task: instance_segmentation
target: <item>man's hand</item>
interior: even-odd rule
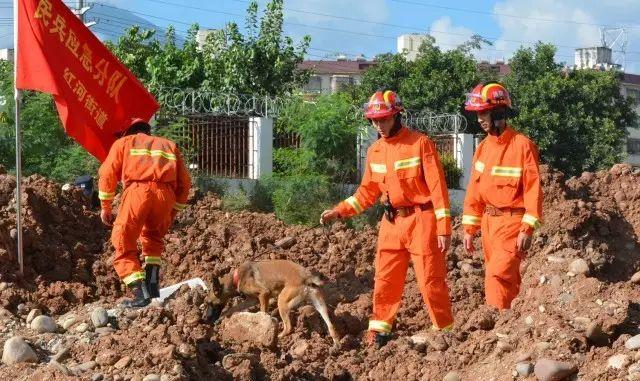
[[[324,211],[323,211],[320,217],[320,224],[325,224],[337,219],[340,217],[338,213],[339,212],[337,212],[333,210],[326,210]]]
[[[524,232],[520,232],[517,238],[517,251],[524,254],[530,248],[532,241],[532,237],[531,235]]]
[[[111,210],[102,209],[101,212],[100,217],[103,223],[107,226],[112,226],[114,218],[114,216]]]
[[[438,244],[438,248],[441,252],[446,253],[446,252],[450,246],[451,240],[451,236],[449,235],[439,235],[438,237],[437,235]]]
[[[473,246],[474,235],[465,232],[464,237],[464,246],[465,250],[469,255],[473,255],[475,251],[474,244]]]

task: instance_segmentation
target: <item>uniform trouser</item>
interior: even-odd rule
[[[439,329],[451,328],[453,321],[449,292],[446,282],[446,269],[445,254],[437,248],[436,221],[433,209],[423,210],[416,208],[413,214],[406,217],[396,217],[394,224],[383,218],[381,223],[375,262],[375,281],[373,297],[373,313],[369,323],[369,330],[381,332],[390,332],[397,312],[400,307],[409,260],[411,259],[420,291],[427,306],[429,315],[434,328]]]
[[[522,214],[505,214],[498,216],[492,216],[488,214],[484,214],[481,227],[485,266],[485,292],[487,304],[502,309],[509,309],[514,298],[519,294],[521,281],[520,271],[519,267],[523,256],[517,251],[517,239],[521,226]]]
[[[123,193],[120,207],[114,225],[111,238],[115,249],[114,267],[119,277],[128,285],[145,278],[145,273],[141,267],[137,242],[140,238],[145,264],[151,264],[160,265],[162,252],[164,248],[163,239],[172,222],[171,212],[175,204],[175,193],[169,185],[163,183],[147,182],[135,182],[128,186]]]

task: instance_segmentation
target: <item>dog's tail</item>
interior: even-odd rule
[[[324,283],[319,277],[315,275],[312,275],[306,278],[306,285],[311,286],[319,287],[325,284]]]

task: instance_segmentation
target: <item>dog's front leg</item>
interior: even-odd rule
[[[259,299],[261,312],[267,313],[268,312],[269,302],[271,297],[270,292],[266,291],[267,292],[261,292],[258,297]]]

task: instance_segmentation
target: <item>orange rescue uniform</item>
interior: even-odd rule
[[[111,239],[115,249],[114,267],[119,276],[127,285],[145,278],[145,273],[141,268],[138,252],[137,240],[140,238],[145,263],[160,265],[164,244],[163,239],[173,220],[174,212],[185,208],[191,184],[191,180],[180,153],[175,143],[163,138],[139,133],[118,139],[111,148],[107,158],[99,169],[99,196],[103,209],[110,210],[118,182],[122,180],[124,187],[120,207],[113,227]]]
[[[517,251],[517,238],[520,232],[530,234],[540,226],[542,217],[542,192],[540,183],[538,150],[534,143],[523,135],[514,131],[510,126],[498,137],[489,134],[478,147],[473,158],[471,178],[466,193],[464,204],[463,224],[466,233],[474,235],[480,228],[482,232],[482,242],[486,267],[485,274],[485,291],[487,304],[503,309],[510,308],[512,300],[518,295],[521,281],[519,267],[524,254]]]
[[[369,324],[369,331],[390,332],[397,312],[400,306],[409,260],[412,260],[420,290],[427,307],[434,328],[440,329],[451,328],[453,321],[449,291],[445,280],[446,272],[445,253],[438,250],[437,235],[451,235],[451,221],[449,199],[444,173],[434,143],[425,135],[402,127],[398,133],[392,137],[379,139],[368,150],[364,174],[361,184],[353,196],[340,203],[334,210],[343,218],[356,215],[373,205],[381,195],[386,196],[395,208],[406,207],[410,214],[403,216],[397,215],[393,223],[385,218],[381,220],[375,263],[375,282],[373,300],[373,314]]]

